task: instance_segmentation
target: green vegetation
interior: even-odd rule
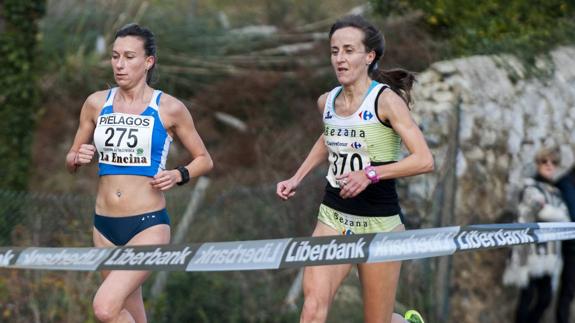
[[[41,0],[32,1],[6,0],[0,4],[0,152],[0,189],[27,190],[32,154],[32,145],[38,112],[38,98],[39,94],[36,81],[38,77],[36,70],[37,54],[36,50],[38,23],[44,12],[45,1]],[[9,201],[0,196],[0,229],[10,232],[21,220],[20,209],[11,205]],[[0,238],[0,244],[9,244],[11,240],[11,234],[2,234]]]
[[[172,276],[166,294],[159,300],[155,302],[155,310],[157,314],[150,318],[150,321],[163,323],[176,322],[199,322],[203,323],[216,322],[257,322],[268,323],[293,322],[297,321],[297,313],[284,311],[282,307],[283,293],[289,286],[290,281],[286,275],[281,272],[274,271],[272,272],[246,272],[210,273],[177,273]],[[284,276],[282,287],[278,286],[280,281],[276,276]]]
[[[516,0],[461,1],[457,0],[400,0],[396,1],[380,0],[372,0],[376,11],[385,16],[397,14],[404,14],[415,11],[420,13],[425,24],[435,37],[447,41],[443,52],[447,57],[508,52],[527,58],[544,52],[556,46],[563,44],[571,44],[575,42],[575,2],[568,0],[530,1]]]
[[[23,1],[19,0],[5,0],[0,5],[0,76],[0,104],[2,108],[0,112],[0,188],[22,190],[27,189],[32,143],[38,108],[38,93],[36,81],[37,77],[35,70],[37,33],[38,29],[37,24],[45,10],[45,0],[39,0]]]

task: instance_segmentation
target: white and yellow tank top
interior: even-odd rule
[[[340,187],[334,177],[353,171],[363,169],[369,165],[378,165],[389,162],[397,161],[399,157],[401,140],[399,135],[389,125],[385,125],[378,117],[376,109],[377,98],[381,91],[385,90],[388,86],[373,80],[361,105],[354,114],[347,116],[338,116],[335,110],[335,100],[343,88],[339,86],[330,91],[327,98],[323,115],[325,144],[329,152],[329,169],[326,177],[332,187]]]

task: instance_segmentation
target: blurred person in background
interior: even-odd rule
[[[515,322],[520,323],[535,323],[540,322],[546,310],[551,303],[553,295],[553,280],[558,277],[561,264],[560,241],[551,241],[543,243],[517,246],[513,248],[510,260],[505,270],[503,279],[505,285],[514,285],[520,287],[520,296],[517,304]],[[547,148],[542,148],[535,155],[536,173],[534,177],[525,179],[524,185],[520,195],[520,201],[518,207],[518,222],[522,223],[545,222],[564,222],[569,221],[568,212],[560,192],[555,186],[553,181],[560,161],[559,155],[555,149]]]
[[[383,72],[377,68],[384,51],[384,40],[380,30],[360,16],[346,16],[337,21],[331,28],[329,35],[332,66],[340,86],[318,97],[318,108],[323,118],[324,130],[299,168],[291,178],[277,184],[277,195],[284,200],[291,198],[302,180],[310,171],[327,160],[329,164],[324,199],[319,208],[318,220],[313,233],[313,237],[399,231],[405,231],[395,185],[395,179],[430,172],[434,167],[433,157],[419,128],[412,118],[408,107],[410,100],[409,94],[414,78],[412,74],[403,70]],[[417,311],[407,311],[405,318],[393,312],[400,271],[401,262],[385,262],[369,264],[357,264],[363,295],[365,322],[424,322]],[[305,267],[303,281],[304,303],[299,322],[325,322],[332,302],[340,285],[352,268],[351,264]],[[400,160],[401,141],[407,148],[409,155]]]
[[[560,281],[558,298],[557,303],[557,323],[570,323],[570,307],[575,294],[575,240],[564,240],[562,244],[563,268]],[[570,170],[560,177],[556,185],[561,192],[566,205],[569,211],[570,221],[575,221],[575,165],[573,165]]]
[[[94,217],[93,240],[96,247],[169,244],[170,240],[170,221],[165,208],[164,192],[212,169],[212,160],[195,128],[191,114],[181,101],[149,86],[156,63],[156,43],[151,31],[132,23],[122,28],[115,34],[111,57],[111,63],[117,87],[93,93],[87,99],[82,107],[79,124],[72,146],[66,157],[66,168],[73,173],[80,167],[91,163],[94,156],[98,154],[99,178]],[[103,322],[147,322],[143,300],[141,286],[149,275],[148,271],[107,271],[102,273],[104,279],[93,300],[93,307],[96,318]],[[169,170],[164,169],[172,137],[177,137],[193,159],[189,164]]]

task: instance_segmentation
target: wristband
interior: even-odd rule
[[[178,166],[176,169],[180,172],[182,180],[181,181],[176,184],[178,185],[183,185],[187,183],[190,179],[189,172],[186,167],[182,166]]]
[[[377,174],[375,167],[370,165],[365,168],[364,167],[364,172],[367,177],[371,182],[371,184],[375,184],[376,183],[380,180]]]

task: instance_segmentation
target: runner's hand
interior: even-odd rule
[[[299,183],[295,179],[291,178],[290,179],[280,182],[277,184],[276,193],[280,198],[284,200],[287,200],[296,194],[296,189]]]
[[[74,159],[74,165],[77,166],[81,166],[89,164],[92,160],[96,150],[95,146],[90,144],[82,144],[79,148]]]
[[[163,191],[165,191],[171,188],[181,181],[181,173],[177,170],[163,170],[154,176],[152,181],[150,183],[153,188]]]
[[[365,189],[371,182],[367,177],[363,171],[354,171],[336,177],[336,179],[339,183],[340,189],[340,195],[343,199],[356,197],[359,194],[365,190]]]

